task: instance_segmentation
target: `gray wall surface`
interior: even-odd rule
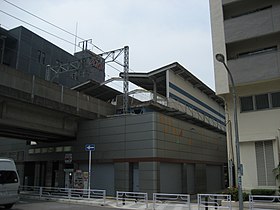
[[[223,5],[224,19],[224,24],[225,42],[227,50],[228,65],[233,75],[236,85],[242,85],[267,80],[279,78],[280,74],[279,66],[280,58],[279,50],[280,48],[280,41],[279,37],[280,33],[280,2],[275,0],[269,0],[265,1],[259,0],[255,0],[253,4],[251,1],[230,1],[232,3]]]
[[[215,177],[207,178],[207,167],[216,166],[222,170],[224,162],[226,164],[226,147],[225,136],[164,115],[159,113],[150,112],[139,115],[118,116],[109,118],[81,122],[79,125],[77,140],[73,141],[52,143],[52,147],[69,145],[73,149],[69,152],[64,152],[40,153],[26,154],[24,160],[33,162],[36,161],[48,161],[48,165],[51,167],[50,163],[59,160],[60,163],[64,164],[64,155],[72,152],[74,168],[76,170],[88,171],[88,153],[85,149],[85,145],[90,143],[95,144],[96,150],[92,154],[93,181],[92,186],[101,189],[106,189],[109,195],[113,195],[116,190],[128,191],[132,191],[135,186],[135,181],[139,181],[139,191],[151,193],[155,192],[176,193],[189,193],[215,191],[208,182],[222,183],[219,188],[223,188],[223,177]],[[43,143],[39,143],[38,145],[25,147],[26,151],[30,148],[47,148],[51,144]],[[135,166],[137,167],[138,174],[135,174]],[[49,179],[47,185],[52,184]],[[58,170],[63,170],[63,167]],[[49,172],[51,168],[47,170]]]
[[[49,65],[53,67],[56,66],[77,60],[77,58],[71,54],[60,48],[29,30],[21,26],[10,30],[9,33],[18,40],[17,48],[13,50],[17,52],[17,58],[16,65],[12,67],[22,71],[39,77],[44,79],[46,72],[46,66]],[[73,72],[69,72],[60,74],[58,79],[54,79],[54,82],[61,84],[67,87],[72,87],[88,80],[92,79],[99,82],[103,82],[105,77],[105,71],[100,71],[93,67],[91,69],[87,69],[87,74],[80,74],[78,73],[73,76]]]

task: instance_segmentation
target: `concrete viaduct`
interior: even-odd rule
[[[36,141],[54,141],[71,140],[76,139],[76,134],[78,127],[78,122],[84,120],[94,119],[98,117],[103,117],[115,114],[115,107],[112,105],[103,101],[70,89],[57,84],[52,83],[28,74],[16,70],[4,65],[0,65],[0,136],[10,137]]]

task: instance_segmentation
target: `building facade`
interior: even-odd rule
[[[280,33],[280,2],[273,0],[264,1],[258,0],[253,1],[237,0],[219,0],[215,1],[209,0],[210,4],[213,46],[213,58],[218,53],[224,54],[226,58],[226,62],[233,76],[235,83],[237,94],[237,101],[241,162],[243,166],[243,188],[246,190],[257,188],[269,188],[276,189],[278,184],[273,173],[273,169],[279,164],[280,112],[280,78],[279,55],[280,41],[279,37]],[[227,73],[223,65],[214,59],[216,91],[218,95],[224,98],[226,104],[228,155],[228,159],[236,164],[235,143],[232,97],[230,90],[231,86]]]
[[[72,87],[90,79],[102,83],[105,79],[105,61],[100,57],[86,49],[82,51],[77,52],[73,55],[60,48],[26,28],[21,26],[8,30],[6,30],[0,27],[0,33],[1,63],[29,74],[45,79],[47,66],[50,66],[50,76],[49,80],[68,87]],[[77,68],[76,70],[68,71],[63,71],[71,64],[82,67],[84,64],[84,68]]]
[[[1,136],[0,141],[0,156],[10,157],[15,160],[18,168],[22,185],[76,188],[88,188],[88,177],[91,176],[91,188],[105,189],[108,195],[114,195],[116,190],[129,191],[144,191],[150,194],[154,192],[179,193],[218,192],[225,188],[227,184],[225,177],[227,159],[226,152],[225,117],[223,100],[215,95],[213,91],[181,65],[176,62],[147,73],[128,73],[129,81],[139,86],[151,95],[150,99],[143,101],[137,100],[130,92],[129,103],[129,114],[122,114],[123,104],[118,98],[121,93],[88,78],[85,82],[81,81],[73,87],[66,74],[64,80],[53,89],[60,89],[61,96],[53,100],[63,101],[62,93],[69,92],[74,96],[72,105],[75,110],[80,110],[78,100],[79,96],[90,102],[90,96],[103,101],[90,104],[96,106],[105,102],[115,105],[115,114],[97,113],[94,119],[79,118],[76,138],[53,141],[48,141],[32,139],[32,140],[9,138]],[[5,51],[3,64],[15,68],[28,74],[37,75],[36,81],[43,86],[50,83],[43,80],[44,66],[34,64],[34,57],[24,58],[26,53],[39,52],[32,42],[22,41],[26,38],[15,38],[10,31],[5,32]],[[91,174],[88,173],[89,153],[84,147],[89,144],[95,144],[95,149],[92,153],[92,169]],[[9,56],[7,40],[13,40],[17,50],[17,54]],[[80,59],[95,55],[85,50],[75,56]],[[16,29],[22,35],[26,32],[31,33],[29,37],[37,37],[25,28]],[[26,80],[34,83],[34,76],[30,75]],[[68,116],[64,114],[62,124],[67,123]],[[44,89],[44,95],[48,95],[53,91]],[[57,52],[51,56],[52,62],[56,59]],[[41,62],[43,47],[38,54]],[[36,91],[32,91],[32,97],[36,98]],[[48,58],[47,50],[45,54],[45,64]],[[25,53],[21,54],[22,49],[28,49]],[[66,54],[67,58],[71,59],[73,56]],[[36,110],[36,103],[31,106]],[[57,46],[49,46],[51,50]],[[61,80],[55,80],[58,84]],[[64,83],[67,87],[61,87]]]

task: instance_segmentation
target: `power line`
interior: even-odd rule
[[[66,42],[70,44],[75,45],[75,44],[71,42],[56,35],[47,31],[36,26],[27,22],[16,17],[10,14],[5,12],[2,10],[0,10],[0,12],[1,12],[11,17],[24,23],[35,28],[44,32],[57,38]]]
[[[77,35],[70,32],[64,29],[63,28],[56,25],[36,15],[16,5],[6,0],[2,0],[9,4],[21,10],[38,19],[48,24],[49,24],[54,27],[63,31],[64,32],[76,37],[84,41],[85,41],[85,39],[78,36]],[[102,52],[104,52],[103,50],[94,44],[93,43],[89,43],[91,44],[96,48]]]
[[[66,42],[75,46],[75,44],[71,42],[56,35],[47,31],[36,26],[27,22],[16,17],[3,11],[4,10],[0,10],[0,12],[1,12],[13,18],[22,22],[35,28],[44,32],[57,38]],[[107,63],[106,63],[107,65],[116,70],[119,72],[123,72],[121,71],[115,67]]]
[[[26,10],[21,7],[18,6],[7,0],[2,0],[9,4],[19,9],[40,20],[60,30],[61,30],[66,33],[73,36],[78,38],[84,41],[85,41],[85,39],[76,35],[71,32],[67,31],[67,30],[52,23],[42,18],[37,15],[33,14],[33,13]],[[100,48],[96,45],[92,43],[88,43],[90,44],[97,49],[103,53],[106,52]],[[69,41],[64,39],[60,37],[59,39],[63,40],[69,43],[70,43]],[[115,60],[114,62],[115,62],[120,65],[119,61]],[[128,69],[132,71],[132,72],[136,72],[130,68]],[[75,46],[78,46],[74,43],[71,43],[72,44]],[[46,32],[45,30],[41,29],[42,31]],[[54,36],[57,38],[59,38],[56,35]],[[17,18],[15,18],[19,20],[21,19]],[[23,20],[22,22],[24,22]]]

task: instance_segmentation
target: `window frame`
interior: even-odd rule
[[[276,92],[261,93],[253,95],[249,95],[241,96],[238,97],[239,99],[240,113],[245,113],[255,111],[263,111],[273,109],[279,109],[280,107],[280,106],[273,106],[272,95],[273,94],[280,94],[280,91],[274,91]],[[267,108],[257,109],[257,107],[256,96],[260,96],[258,95],[267,95],[268,99],[268,106]],[[252,97],[253,105],[253,109],[251,110],[245,110],[245,112],[242,108],[241,98],[245,98],[247,97]]]

